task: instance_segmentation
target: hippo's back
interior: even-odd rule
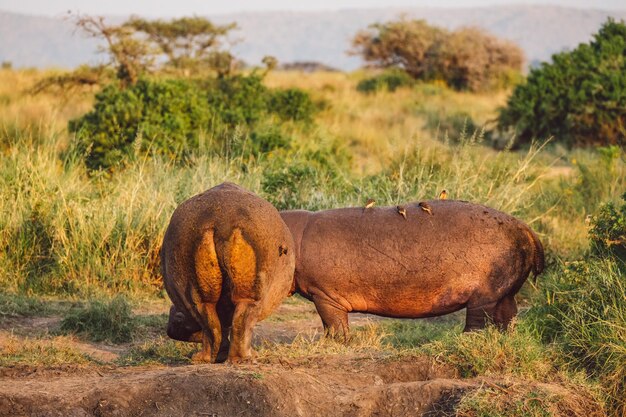
[[[297,270],[298,284],[303,294],[321,290],[333,294],[348,311],[366,311],[382,315],[420,317],[424,312],[435,315],[461,308],[474,293],[508,291],[520,280],[525,280],[534,265],[537,249],[532,232],[525,224],[508,215],[484,206],[453,200],[426,201],[429,212],[415,203],[405,205],[406,219],[401,215],[396,207],[352,208],[328,210],[310,214],[302,235]]]

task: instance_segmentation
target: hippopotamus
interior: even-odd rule
[[[269,315],[291,291],[294,285],[295,251],[291,233],[277,211],[271,204],[252,193],[232,183],[224,183],[191,198],[178,206],[172,216],[164,237],[161,253],[161,269],[165,288],[172,302],[167,332],[173,339],[202,343],[202,350],[193,356],[194,361],[214,362],[225,361],[238,362],[251,356],[251,333],[255,324]]]
[[[423,318],[443,315],[466,308],[465,331],[483,328],[490,320],[500,327],[506,327],[517,312],[515,295],[532,272],[536,277],[544,268],[543,247],[536,235],[527,225],[511,216],[488,207],[463,201],[435,200],[395,207],[344,208],[313,212],[301,210],[284,211],[280,214],[294,237],[296,257],[295,282],[297,292],[314,303],[327,333],[344,338],[348,336],[348,312],[358,312],[398,318]]]

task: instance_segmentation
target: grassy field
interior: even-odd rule
[[[86,366],[186,363],[193,347],[162,339],[167,303],[159,274],[158,251],[169,217],[178,203],[225,180],[236,182],[268,199],[278,207],[314,209],[362,205],[370,197],[382,205],[436,197],[445,188],[451,197],[485,204],[520,217],[539,233],[548,254],[548,269],[535,285],[528,284],[519,296],[524,309],[514,331],[504,334],[492,330],[460,336],[458,319],[425,322],[385,320],[361,327],[347,346],[303,334],[286,342],[268,340],[258,345],[260,360],[369,352],[394,356],[413,354],[427,355],[456,368],[463,378],[497,375],[542,383],[558,383],[573,389],[614,415],[626,412],[624,401],[626,346],[626,325],[623,312],[608,317],[600,329],[587,334],[593,320],[584,315],[585,305],[566,322],[553,307],[570,267],[588,253],[588,219],[604,202],[617,201],[626,188],[626,159],[621,149],[564,149],[554,137],[524,149],[496,151],[484,130],[468,127],[490,125],[508,93],[484,94],[458,93],[436,84],[423,84],[389,93],[361,94],[355,88],[365,74],[272,72],[264,80],[269,87],[301,87],[326,104],[312,125],[304,127],[287,123],[280,128],[295,139],[292,148],[253,158],[243,152],[205,152],[183,164],[138,156],[127,168],[113,173],[89,174],[80,155],[72,151],[66,123],[90,109],[93,92],[32,96],[25,92],[43,76],[42,72],[0,70],[0,318],[4,323],[0,362],[1,366],[79,364]],[[565,416],[574,409],[586,411],[575,399],[568,403],[557,395],[545,395],[516,386],[508,393],[488,386],[460,400],[457,416]],[[113,359],[99,359],[73,345],[73,339],[125,344]],[[30,336],[11,330],[15,320],[55,316],[60,321],[41,334]],[[289,314],[288,309],[267,322],[268,327],[282,321],[302,321],[304,326],[315,318],[304,300],[291,301],[305,310]],[[590,276],[603,278],[602,285],[625,289],[621,270],[596,265]],[[624,309],[626,293],[612,292],[616,310]],[[245,133],[233,132],[232,144],[249,141]],[[147,314],[144,305],[154,306]]]

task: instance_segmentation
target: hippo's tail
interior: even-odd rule
[[[537,276],[544,270],[545,264],[545,260],[544,249],[542,244],[535,232],[528,228],[532,245],[533,251],[533,265],[532,269],[533,275],[533,279],[536,283]]]

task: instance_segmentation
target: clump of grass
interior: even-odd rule
[[[457,334],[461,332],[463,325],[457,316],[446,316],[438,318],[425,320],[386,320],[381,322],[380,325],[385,335],[385,341],[395,348],[412,348],[437,340],[444,338],[450,334]]]
[[[524,417],[600,417],[604,416],[603,410],[597,401],[586,392],[580,390],[574,391],[562,389],[557,389],[553,386],[534,383],[514,383],[503,386],[491,383],[464,395],[456,407],[455,412],[455,417],[507,417],[511,416]]]
[[[137,329],[137,320],[133,314],[132,309],[125,297],[118,296],[109,301],[92,300],[85,306],[71,308],[62,320],[61,327],[62,332],[78,333],[83,335],[89,339],[96,342],[101,341],[109,341],[113,343],[125,343],[133,340],[133,336]]]
[[[330,337],[325,337],[316,332],[305,334],[300,334],[289,344],[282,343],[266,342],[258,349],[258,358],[261,360],[269,360],[277,358],[297,358],[346,354],[353,353],[362,354],[379,353],[391,347],[385,341],[386,335],[378,325],[370,323],[364,326],[356,327],[351,330],[350,338],[345,342],[341,340]]]
[[[0,366],[14,366],[18,365],[41,366],[53,366],[69,364],[86,364],[95,362],[90,356],[73,348],[65,337],[58,337],[50,339],[37,340],[33,339],[23,339],[15,337],[9,337],[0,347]]]
[[[146,342],[138,346],[133,347],[118,360],[118,364],[126,366],[157,364],[164,364],[169,365],[190,363],[190,358],[193,353],[197,351],[199,344],[180,342],[164,338],[160,336],[158,338]]]
[[[554,353],[549,347],[542,345],[532,332],[521,326],[506,332],[499,331],[495,326],[490,325],[481,331],[456,334],[450,334],[442,339],[425,345],[420,348],[423,352],[435,357],[439,361],[452,366],[459,370],[462,377],[488,376],[492,375],[505,376],[514,376],[532,379],[545,380],[554,376],[555,368]]]
[[[50,307],[44,302],[38,298],[15,294],[0,293],[0,317],[13,316],[27,316],[46,315],[52,311]]]
[[[626,266],[617,258],[609,256],[599,258],[591,257],[585,260],[562,265],[544,278],[544,291],[528,314],[529,321],[546,343],[554,343],[558,346],[566,364],[572,369],[585,372],[600,383],[607,398],[609,409],[617,416],[626,414],[626,357],[626,272]]]

